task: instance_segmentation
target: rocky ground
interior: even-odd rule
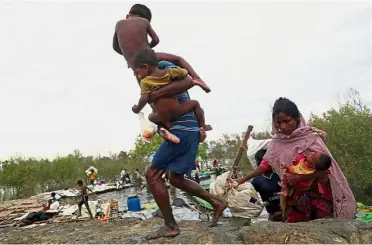
[[[248,226],[238,227],[224,223],[215,228],[209,228],[206,222],[186,221],[180,222],[181,233],[178,237],[170,239],[162,238],[151,241],[145,240],[145,235],[157,228],[162,224],[162,220],[157,218],[143,221],[131,220],[121,220],[113,222],[105,223],[96,220],[70,223],[54,223],[32,228],[6,228],[0,229],[0,243],[21,243],[25,244],[36,243],[108,243],[158,243],[162,244],[166,243],[179,244],[230,244],[243,243],[247,244],[260,243],[289,243],[306,244],[311,243],[319,244],[323,243],[332,244],[344,243],[354,244],[372,243],[372,224],[363,223],[356,221],[328,220],[320,220],[307,223],[289,224],[266,222],[261,222]]]

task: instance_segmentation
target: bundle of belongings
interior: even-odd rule
[[[229,172],[225,173],[217,177],[215,182],[211,183],[210,188],[210,193],[216,195],[221,198],[225,199],[228,203],[231,213],[233,217],[237,217],[250,219],[258,217],[261,213],[263,209],[264,204],[256,191],[251,183],[247,182],[240,185],[238,185],[235,181],[231,189],[228,185],[227,179]]]

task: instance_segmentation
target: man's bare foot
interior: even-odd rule
[[[211,131],[213,129],[212,126],[208,125],[204,125],[200,128],[203,129],[205,131]]]
[[[206,84],[204,81],[196,79],[194,79],[193,82],[193,84],[200,87],[207,93],[211,92],[211,90]]]
[[[173,228],[171,228],[167,226],[163,226],[146,236],[146,240],[147,238],[149,240],[156,239],[163,237],[174,237],[179,235],[180,234],[180,230],[177,226]]]
[[[203,128],[200,128],[199,135],[199,143],[203,143],[205,140],[207,136],[206,133]]]
[[[215,204],[211,205],[213,206],[213,212],[211,221],[209,226],[211,227],[215,227],[216,226],[218,221],[224,210],[228,207],[227,202],[221,199],[217,199],[218,200]]]
[[[162,138],[171,142],[174,143],[178,144],[180,141],[180,139],[178,137],[171,133],[167,130],[163,128],[160,128],[159,130],[159,134]]]

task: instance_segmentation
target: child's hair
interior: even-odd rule
[[[56,193],[54,192],[52,192],[51,195],[51,197],[55,197]]]
[[[295,119],[300,119],[300,115],[301,115],[296,104],[287,98],[281,97],[275,101],[272,111],[272,118],[274,118],[277,114],[282,113],[283,113],[288,116],[290,116]]]
[[[264,154],[265,155],[267,151],[266,149],[260,149],[260,150],[256,152],[255,157],[255,159],[258,165],[259,164],[262,162]]]
[[[328,155],[321,153],[319,157],[319,161],[315,164],[315,168],[322,171],[326,170],[330,168],[332,164],[332,160],[331,159]]]
[[[83,181],[82,180],[78,180],[77,183],[78,185],[82,185],[83,183]]]
[[[136,171],[139,172],[139,169],[137,167]]]
[[[133,64],[134,68],[138,68],[145,64],[150,66],[151,67],[157,67],[158,65],[158,61],[156,57],[156,55],[154,51],[150,49],[143,49],[145,50],[138,51],[134,56],[133,60]]]
[[[139,4],[134,4],[131,8],[129,12],[129,14],[138,16],[146,19],[150,22],[151,22],[152,16],[151,10],[147,7],[145,5]]]

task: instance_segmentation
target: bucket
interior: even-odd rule
[[[139,197],[137,196],[132,196],[127,198],[127,205],[128,211],[139,211],[141,210],[141,206]]]

